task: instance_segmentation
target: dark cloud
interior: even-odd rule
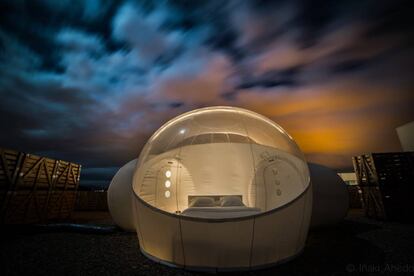
[[[259,87],[260,88],[270,88],[282,86],[285,87],[294,87],[300,85],[298,76],[300,72],[301,68],[299,65],[294,67],[288,68],[281,70],[271,70],[264,73],[258,76],[257,76],[250,80],[243,80],[242,83],[236,86],[236,89],[246,89]]]
[[[353,59],[355,60],[350,60],[342,62],[339,63],[333,66],[332,71],[332,72],[337,73],[343,73],[359,71],[364,69],[364,67],[369,66],[370,60],[358,59]]]
[[[414,83],[411,74],[413,63],[413,19],[408,8],[409,1],[210,1],[55,1],[2,1],[0,6],[0,123],[5,134],[0,135],[0,145],[56,158],[65,159],[83,164],[82,185],[107,185],[118,167],[137,156],[148,137],[166,121],[179,114],[195,108],[212,105],[234,105],[248,108],[261,113],[277,121],[295,137],[309,159],[339,168],[350,167],[350,156],[364,152],[399,150],[394,128],[414,118],[412,107]],[[372,142],[373,135],[384,138]]]
[[[178,108],[183,106],[185,104],[182,102],[173,102],[168,105],[172,108]]]

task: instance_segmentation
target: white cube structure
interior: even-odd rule
[[[293,139],[278,125],[266,117],[244,109],[231,107],[210,107],[195,110],[181,115],[168,122],[155,132],[143,149],[139,157],[133,179],[133,205],[137,232],[141,251],[150,258],[170,265],[194,269],[223,270],[252,269],[285,261],[299,254],[305,245],[312,209],[312,192],[308,168],[301,151]]]
[[[414,151],[414,121],[408,123],[396,128],[397,134],[399,138],[403,151]]]

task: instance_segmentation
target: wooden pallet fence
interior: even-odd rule
[[[76,201],[75,210],[78,211],[108,211],[107,195],[107,191],[78,191]]]
[[[357,178],[358,185],[361,187],[365,212],[368,217],[380,219],[407,221],[414,221],[414,216],[412,211],[414,208],[414,200],[412,200],[414,193],[414,152],[398,152],[396,153],[372,153],[353,157],[353,163]]]
[[[77,164],[61,160],[57,160],[16,151],[7,149],[0,148],[0,222],[3,224],[20,224],[46,222],[49,220],[59,220],[68,218],[73,210],[76,198],[76,194],[79,184],[81,166]]]
[[[357,185],[347,185],[348,192],[349,196],[349,208],[354,209],[362,209],[364,205],[363,206],[362,189]]]

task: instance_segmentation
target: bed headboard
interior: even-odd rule
[[[228,197],[230,196],[235,197],[239,197],[242,202],[243,200],[242,195],[189,195],[188,198],[188,205],[190,205],[190,204],[194,199],[202,197],[212,198],[217,205],[218,205],[222,197]]]

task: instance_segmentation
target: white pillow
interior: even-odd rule
[[[233,196],[226,196],[221,199],[220,204],[222,207],[239,206],[245,206],[240,198],[241,197]]]
[[[190,207],[214,207],[215,205],[214,200],[212,198],[206,197],[200,197],[193,199],[191,203],[190,202]]]

